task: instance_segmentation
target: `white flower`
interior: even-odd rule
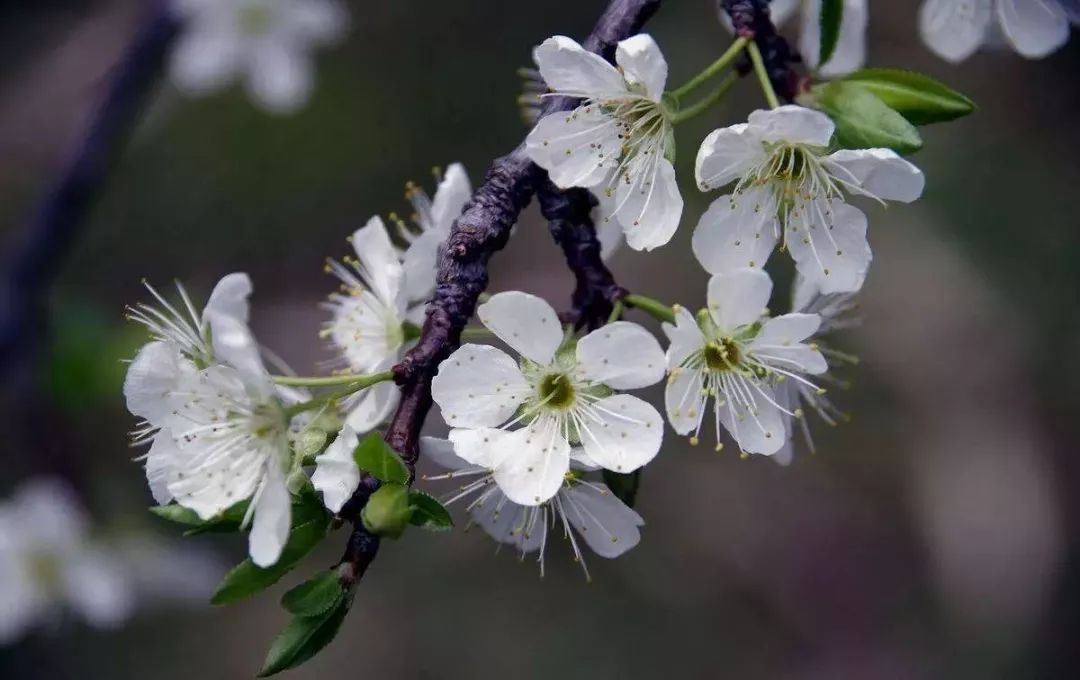
[[[789,105],[770,110],[752,112],[747,123],[716,130],[706,137],[697,155],[696,176],[700,190],[709,191],[737,181],[732,193],[716,199],[701,218],[693,236],[693,251],[705,269],[714,274],[745,267],[762,268],[781,237],[802,275],[819,284],[824,293],[855,291],[862,287],[871,259],[864,213],[845,202],[844,191],[880,200],[913,201],[923,193],[924,177],[916,167],[889,149],[872,149],[828,151],[835,125],[825,114],[806,108]]]
[[[662,100],[667,76],[667,64],[651,36],[638,35],[617,43],[616,56],[617,68],[563,35],[549,38],[535,50],[534,57],[545,82],[556,94],[584,99],[583,103],[571,112],[559,112],[543,117],[526,138],[526,151],[534,162],[546,170],[559,188],[578,187],[591,188],[600,199],[606,219],[614,219],[623,227],[629,246],[637,250],[650,250],[669,242],[679,223],[683,206],[670,157],[674,152],[672,127]]]
[[[244,523],[251,522],[249,551],[253,561],[261,567],[276,563],[288,535],[291,499],[284,479],[292,461],[288,441],[289,418],[260,356],[259,348],[246,324],[251,283],[246,274],[235,273],[221,279],[199,321],[189,303],[190,327],[184,330],[177,314],[170,327],[178,337],[210,338],[209,344],[200,348],[213,363],[204,367],[173,340],[159,338],[142,349],[130,366],[124,389],[130,411],[147,421],[136,437],[139,442],[153,439],[146,457],[147,476],[158,503],[174,501],[195,511],[202,519],[209,519],[244,499],[252,499]],[[150,318],[169,319],[166,313],[142,310]]]
[[[607,469],[627,473],[649,462],[658,453],[663,433],[662,419],[651,405],[631,395],[612,394],[612,390],[641,388],[658,382],[664,374],[663,355],[656,340],[640,326],[625,322],[612,323],[586,335],[573,346],[563,347],[563,331],[553,309],[543,299],[520,292],[499,293],[477,309],[482,324],[524,357],[520,366],[508,355],[495,347],[466,344],[442,362],[432,384],[432,394],[451,430],[450,435],[458,455],[471,463],[492,469],[496,483],[511,500],[522,505],[536,506],[555,496],[569,468],[571,444],[579,442],[590,459]]]
[[[361,473],[355,461],[353,454],[359,443],[359,437],[356,431],[346,424],[323,453],[316,457],[316,469],[311,478],[313,486],[322,493],[324,505],[334,513],[339,513],[344,505],[353,495],[359,484]]]
[[[23,485],[9,501],[0,505],[0,645],[15,642],[30,629],[48,623],[65,610],[71,611],[92,626],[109,628],[118,625],[128,617],[133,607],[133,593],[125,566],[89,541],[87,521],[68,488],[55,480],[37,479]]]
[[[867,0],[844,0],[840,34],[833,54],[828,62],[817,71],[826,78],[844,75],[862,67],[865,60],[868,13]],[[812,68],[819,66],[821,0],[774,0],[770,5],[770,15],[775,25],[784,24],[797,14],[799,22],[799,50],[806,63]],[[717,0],[717,8],[722,20],[730,29],[731,23],[721,0]]]
[[[637,545],[640,540],[640,527],[645,524],[640,515],[627,506],[602,483],[586,480],[585,473],[599,468],[578,448],[570,450],[571,467],[555,495],[543,505],[522,505],[511,501],[494,481],[492,471],[484,466],[472,464],[455,454],[453,442],[424,436],[421,440],[421,456],[452,472],[424,478],[429,480],[471,478],[448,500],[447,504],[475,495],[466,508],[475,522],[496,541],[514,546],[522,556],[538,551],[537,560],[543,577],[548,534],[551,529],[562,528],[564,536],[569,542],[576,562],[580,563],[587,579],[589,574],[577,537],[599,556],[610,559],[620,556]]]
[[[919,13],[919,27],[923,40],[936,54],[953,63],[961,62],[971,56],[980,46],[993,40],[998,28],[1014,50],[1026,58],[1042,58],[1057,50],[1069,39],[1070,20],[1075,23],[1080,21],[1080,5],[1074,0],[924,0]]]
[[[721,422],[744,452],[772,455],[780,450],[786,439],[784,415],[794,415],[778,402],[772,386],[779,378],[807,382],[802,374],[821,375],[828,367],[817,348],[803,342],[819,328],[821,318],[814,314],[795,313],[768,319],[766,309],[773,283],[761,269],[742,269],[711,277],[708,287],[708,308],[696,319],[684,308],[676,308],[676,325],[664,323],[664,330],[671,343],[666,354],[670,375],[665,394],[665,401],[669,419],[676,432],[683,435],[692,434],[691,443],[698,441],[709,399],[713,399],[713,417],[719,448]]]
[[[273,112],[292,112],[305,103],[313,87],[314,78],[311,54],[316,47],[341,39],[347,27],[348,18],[343,6],[335,0],[173,0],[173,11],[183,23],[182,33],[171,57],[171,76],[176,85],[191,94],[200,95],[217,90],[236,80],[243,80],[256,103]]]

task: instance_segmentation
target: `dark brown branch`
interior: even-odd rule
[[[394,369],[395,381],[401,388],[401,401],[386,433],[386,440],[413,469],[417,460],[420,430],[432,405],[431,383],[440,362],[459,346],[461,331],[474,313],[478,298],[488,284],[487,264],[492,255],[505,246],[510,230],[546,175],[526,155],[523,144],[510,153],[496,160],[453,227],[447,241],[440,251],[436,290],[428,306],[426,319],[418,343]],[[583,44],[586,48],[610,58],[617,42],[637,33],[659,7],[661,0],[612,0]],[[379,546],[356,516],[378,483],[366,477],[342,516],[354,519],[354,532],[342,561],[367,566]],[[575,100],[563,98],[546,99],[543,114],[571,108]]]
[[[800,78],[797,72],[792,66],[801,62],[800,56],[777,31],[770,17],[770,0],[718,0],[719,5],[731,19],[736,35],[754,39],[760,51],[770,80],[777,95],[785,101],[792,102],[798,93]],[[736,64],[737,71],[744,76],[752,71],[752,66],[745,53]]]

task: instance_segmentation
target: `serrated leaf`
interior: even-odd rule
[[[377,432],[371,432],[360,441],[354,452],[354,459],[360,469],[367,472],[383,483],[406,484],[410,476],[408,468],[398,455],[382,438]]]
[[[285,628],[274,641],[268,653],[258,677],[267,677],[288,669],[297,667],[313,657],[334,639],[349,609],[351,602],[351,596],[341,598],[336,605],[320,615],[310,617],[296,616]]]
[[[820,35],[818,68],[824,66],[832,57],[839,41],[844,9],[844,0],[822,0],[819,17]]]
[[[809,97],[804,96],[799,100],[827,113],[836,125],[835,140],[841,148],[857,149],[868,148],[888,148],[902,154],[913,153],[921,148],[922,141],[917,129],[909,122],[866,88],[842,80],[838,80],[812,87]]]
[[[843,80],[860,85],[870,91],[887,105],[915,125],[923,125],[954,120],[972,113],[976,107],[972,100],[937,80],[915,72],[903,70],[877,68],[860,70],[845,76]]]
[[[319,616],[336,606],[345,594],[340,582],[336,571],[330,570],[295,587],[284,594],[281,600],[282,607],[294,615],[308,617]]]
[[[409,493],[409,502],[412,508],[412,513],[409,520],[410,524],[429,530],[440,531],[446,531],[453,527],[452,517],[444,505],[434,497],[422,491],[414,490]]]
[[[361,512],[361,518],[366,528],[376,535],[397,538],[401,535],[408,524],[413,513],[408,488],[401,484],[383,484],[368,500]]]
[[[327,534],[330,518],[316,499],[314,507],[311,501],[294,504],[292,508],[293,516],[288,540],[277,563],[267,568],[258,567],[248,558],[228,573],[220,584],[211,599],[211,604],[222,605],[246,598],[274,584],[318,545]]]

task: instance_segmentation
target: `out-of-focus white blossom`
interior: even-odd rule
[[[919,28],[924,41],[936,54],[953,63],[964,61],[985,44],[995,42],[999,36],[1020,55],[1032,59],[1045,57],[1058,49],[1068,41],[1071,23],[1080,22],[1080,4],[1075,0],[924,0],[919,11]]]

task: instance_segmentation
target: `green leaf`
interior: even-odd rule
[[[847,75],[843,80],[857,84],[867,89],[914,125],[922,125],[953,120],[971,114],[977,108],[972,100],[942,83],[925,75],[905,70],[889,69],[864,69]]]
[[[202,520],[194,511],[177,504],[164,505],[151,507],[150,511],[158,517],[189,527],[184,533],[185,536],[214,532],[221,532],[226,533],[239,531],[250,501],[245,500],[237,503],[218,515],[208,520]]]
[[[913,153],[921,148],[922,141],[917,129],[870,91],[856,84],[840,80],[815,86],[811,89],[810,96],[801,100],[827,113],[836,125],[835,140],[841,148],[857,149],[866,148],[888,148],[902,154]]]
[[[444,505],[431,495],[421,491],[414,490],[409,493],[409,502],[412,508],[412,513],[409,520],[411,524],[428,530],[441,531],[450,530],[454,525],[450,514]]]
[[[191,527],[195,527],[203,525],[205,521],[201,519],[195,511],[176,504],[169,504],[150,507],[150,512],[165,520]]]
[[[378,432],[371,432],[360,441],[354,452],[354,459],[360,469],[366,471],[380,481],[386,483],[406,484],[410,476],[408,468],[398,455],[382,438]]]
[[[351,596],[339,599],[335,606],[316,616],[296,616],[286,627],[274,641],[268,653],[258,677],[267,677],[288,669],[297,667],[310,659],[330,643],[338,632],[351,604]]]
[[[366,528],[377,535],[395,538],[400,536],[410,521],[413,511],[408,488],[401,484],[383,484],[369,499],[361,513],[362,520]]]
[[[298,616],[310,617],[322,615],[338,604],[345,594],[335,570],[330,570],[297,586],[285,593],[281,600],[282,606],[289,612]]]
[[[822,0],[819,17],[820,33],[818,68],[822,67],[832,58],[839,40],[844,8],[844,0]]]
[[[212,604],[223,605],[246,598],[274,584],[318,545],[327,534],[330,518],[317,500],[311,497],[304,497],[300,503],[294,503],[292,510],[293,515],[288,541],[277,563],[267,568],[258,567],[249,559],[245,560],[226,575],[211,599]]]
[[[323,450],[327,443],[328,435],[326,431],[317,428],[309,427],[300,432],[293,437],[293,447],[298,456],[302,458],[312,457],[317,455]]]

